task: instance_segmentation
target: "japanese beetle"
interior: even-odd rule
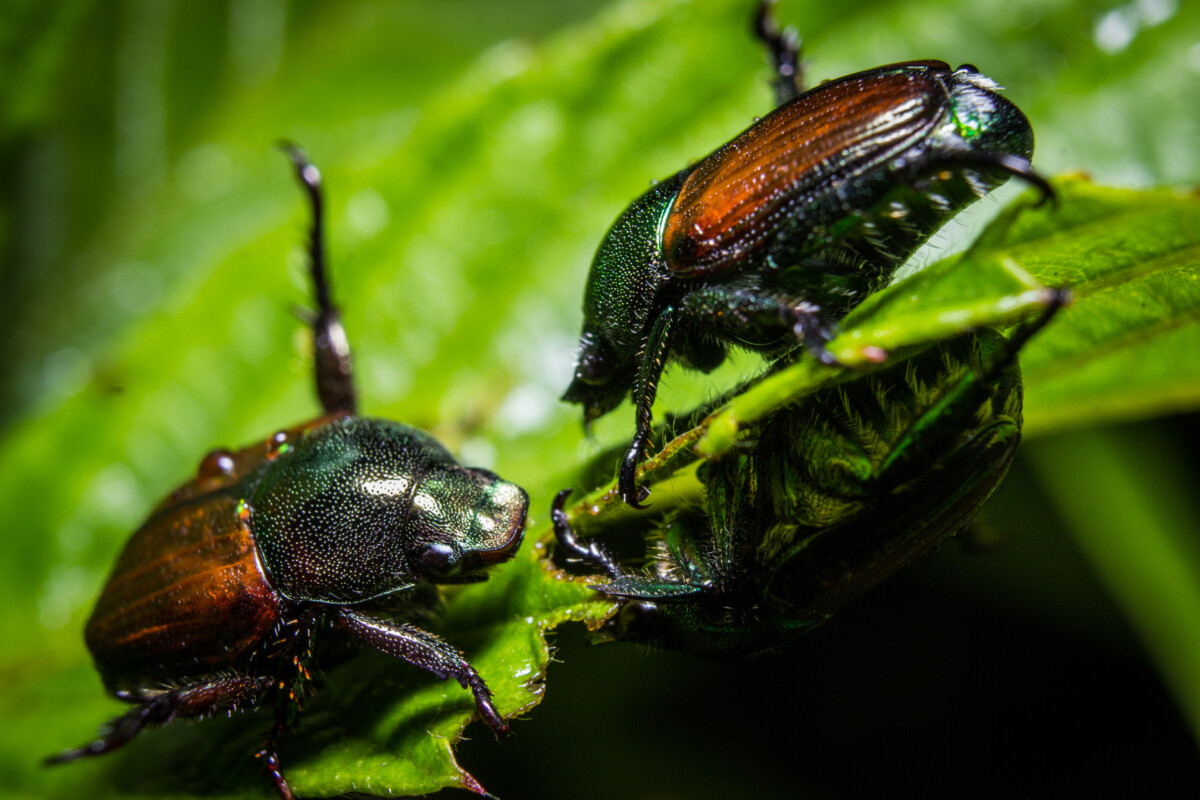
[[[705,492],[704,505],[669,516],[659,527],[647,572],[625,570],[598,544],[577,538],[563,509],[569,490],[558,493],[552,511],[556,536],[565,553],[605,572],[608,580],[591,587],[623,602],[603,633],[609,639],[630,640],[716,657],[749,655],[774,649],[825,620],[836,608],[932,550],[971,520],[1007,472],[1021,435],[1022,385],[1016,353],[1068,298],[1060,291],[1040,318],[1018,329],[1009,340],[987,328],[936,344],[913,357],[813,395],[755,425],[739,448],[699,468]]]
[[[281,769],[277,746],[313,676],[315,631],[329,626],[444,679],[451,676],[473,693],[479,714],[498,736],[508,732],[482,677],[453,646],[413,623],[436,584],[484,580],[486,567],[512,558],[522,540],[529,497],[521,488],[486,470],[461,467],[430,434],[397,422],[356,416],[349,348],[324,272],[320,175],[297,147],[285,146],[312,206],[311,268],[318,310],[313,319],[317,392],[325,414],[239,451],[216,450],[202,459],[196,476],[165,499],[130,539],[111,574],[85,630],[85,640],[108,691],[136,708],[110,722],[94,742],[48,759],[53,764],[106,753],[122,746],[144,728],[182,717],[198,718],[266,702],[275,704],[276,722],[259,754],[281,798],[293,797]]]
[[[651,429],[652,408],[662,370],[671,359],[706,372],[723,362],[729,344],[777,356],[800,343],[823,363],[834,362],[824,345],[833,335],[834,323],[883,282],[948,220],[1015,174],[1051,196],[1051,188],[1031,167],[1033,132],[1021,110],[997,93],[997,85],[968,64],[955,69],[940,61],[917,61],[888,65],[830,81],[804,92],[795,39],[780,33],[764,2],[755,25],[775,64],[778,107],[710,155],[653,186],[619,216],[599,246],[589,272],[583,300],[584,319],[575,375],[562,400],[582,405],[586,424],[613,409],[628,392],[635,403],[636,431],[619,469],[618,491],[627,504],[642,508],[634,477]]]

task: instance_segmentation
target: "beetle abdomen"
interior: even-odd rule
[[[157,512],[133,535],[114,568],[85,630],[85,640],[109,689],[130,688],[144,682],[199,675],[220,670],[247,657],[279,620],[279,601],[261,569],[253,536],[237,513],[238,501],[232,494],[221,492]]]
[[[954,395],[955,404],[947,404],[948,387],[957,386],[993,358],[1006,341],[993,330],[983,329],[936,345],[898,365],[813,396],[800,406],[802,413],[778,416],[766,431],[764,438],[787,445],[765,449],[758,462],[760,469],[767,468],[782,491],[772,493],[774,518],[817,529],[829,527],[898,488],[895,478],[880,485],[880,473],[923,475],[964,447],[980,430],[997,421],[1010,422],[1018,432],[1022,423],[1022,390],[1019,366],[1010,364],[992,387],[969,383],[970,389]],[[940,425],[931,430],[913,428],[939,405],[955,408],[939,416]],[[906,470],[888,469],[894,460],[907,457],[913,464]],[[997,468],[993,489],[1007,468]]]
[[[803,219],[812,204],[846,178],[871,172],[928,136],[946,114],[948,94],[943,78],[951,72],[947,63],[932,61],[883,67],[825,83],[771,113],[697,165],[681,189],[662,236],[665,254],[673,272],[682,276],[723,271],[742,262],[746,255],[766,244],[787,216]],[[820,219],[796,227],[815,231]]]

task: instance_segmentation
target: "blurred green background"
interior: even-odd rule
[[[304,333],[290,310],[307,302],[304,203],[274,142],[284,136],[302,144],[326,175],[334,287],[354,349],[364,412],[431,428],[466,462],[490,467],[530,489],[536,523],[584,457],[628,435],[628,409],[602,420],[594,440],[582,439],[575,410],[556,401],[570,377],[583,281],[592,251],[614,216],[649,184],[719,145],[771,107],[765,63],[748,30],[751,3],[673,0],[610,2],[68,2],[5,0],[0,21],[0,252],[0,525],[0,794],[21,798],[212,793],[163,781],[150,789],[95,763],[45,772],[40,757],[86,739],[119,705],[103,697],[78,633],[117,550],[149,509],[215,445],[239,445],[314,414]],[[1185,406],[1155,420],[1084,420],[1071,431],[1038,427],[1032,389],[1028,443],[985,516],[1001,544],[984,555],[951,546],[895,579],[783,654],[731,665],[620,646],[585,649],[581,630],[562,628],[545,700],[502,746],[475,725],[460,761],[500,797],[852,796],[869,792],[993,795],[1086,791],[1192,796],[1200,784],[1195,740],[1200,674],[1181,676],[1179,665],[1200,664],[1200,596],[1186,577],[1200,573],[1197,419]],[[891,61],[925,57],[977,64],[1031,117],[1039,141],[1034,163],[1049,175],[1080,168],[1107,185],[1194,187],[1200,174],[1200,4],[1175,0],[783,3],[778,15],[803,33],[812,82]],[[663,406],[687,408],[757,365],[748,357],[713,377],[668,373]],[[990,199],[935,239],[954,248],[999,205]],[[1143,559],[1113,556],[1105,541],[1146,542]],[[1167,611],[1140,599],[1158,587],[1180,587]]]

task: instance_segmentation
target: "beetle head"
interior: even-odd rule
[[[484,469],[464,468],[452,463],[425,475],[412,496],[412,506],[407,526],[409,533],[408,555],[413,573],[438,583],[458,583],[482,580],[484,567],[505,561],[514,555],[523,537],[529,496],[519,487]]]
[[[629,388],[631,380],[630,371],[616,356],[610,343],[597,331],[585,328],[580,343],[580,350],[573,380],[561,399],[567,402],[583,405],[585,424],[589,424],[616,406]]]
[[[488,471],[461,467],[438,441],[423,431],[395,422],[348,416],[307,432],[286,451],[248,478],[247,515],[273,587],[289,599],[322,602],[359,602],[410,588],[419,577],[443,583],[482,580],[482,567],[511,558],[522,540],[528,501],[525,491]]]
[[[1033,132],[1028,119],[1014,104],[998,93],[1000,87],[970,64],[963,64],[949,76],[951,111],[951,122],[959,139],[968,143],[972,148],[1015,155],[1027,160],[1033,155]]]
[[[687,171],[654,186],[621,213],[600,244],[589,271],[583,302],[584,322],[574,379],[562,399],[583,406],[585,425],[613,409],[633,385],[638,358],[651,326],[662,309],[661,295],[672,279],[661,250],[661,228]]]

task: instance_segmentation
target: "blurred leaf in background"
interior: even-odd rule
[[[306,302],[303,206],[274,140],[298,140],[326,174],[333,283],[355,351],[364,411],[432,429],[466,463],[489,467],[530,490],[535,525],[586,457],[628,436],[629,413],[618,409],[585,441],[573,410],[556,402],[571,374],[582,286],[593,248],[618,212],[648,185],[727,140],[771,107],[762,52],[748,34],[749,3],[720,1],[522,2],[62,2],[8,0],[0,27],[0,168],[0,331],[7,357],[0,361],[0,642],[0,790],[10,797],[265,795],[249,756],[266,721],[257,715],[152,733],[107,760],[45,772],[39,758],[83,740],[120,705],[104,697],[78,633],[117,550],[148,510],[214,446],[244,444],[315,413],[304,338],[290,308]],[[578,627],[563,627],[543,702],[503,745],[473,725],[459,761],[499,796],[816,796],[968,786],[983,794],[1041,786],[1159,794],[1197,785],[1195,743],[1181,714],[1154,671],[1176,656],[1143,646],[1179,634],[1171,614],[1138,612],[1142,591],[1196,567],[1197,418],[1077,425],[1031,351],[1027,360],[1029,439],[987,516],[1005,546],[978,558],[950,547],[846,610],[835,622],[779,656],[726,665],[618,646],[582,651]],[[839,4],[784,0],[778,15],[802,31],[812,81],[913,57],[972,63],[997,80],[1034,123],[1041,171],[1087,170],[1101,185],[1192,187],[1200,178],[1200,5],[1169,0],[1028,2],[903,0]],[[375,702],[353,675],[379,675],[453,697],[456,688],[373,659],[336,670],[293,759],[313,792],[380,791],[357,780],[408,744],[389,740],[387,713],[367,737],[384,747],[369,754],[337,727],[344,707]],[[685,409],[759,368],[749,357],[710,377],[668,372],[662,406]],[[526,551],[483,597],[525,598],[486,612],[499,617],[531,604],[520,588],[537,563]],[[936,238],[941,251],[960,245],[1018,189],[1009,188]],[[1195,352],[1178,342],[1145,366],[1159,370]],[[340,759],[315,776],[301,767],[313,752]],[[1128,402],[1124,418],[1160,413],[1165,404]],[[472,602],[456,602],[446,627],[463,624]],[[1146,542],[1137,562],[1110,542]]]

